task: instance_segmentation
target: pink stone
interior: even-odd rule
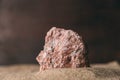
[[[40,71],[48,69],[57,68],[76,68],[85,67],[89,67],[89,63],[86,50],[84,43],[81,36],[80,36],[75,32],[71,30],[67,30],[60,28],[53,27],[53,28],[49,30],[51,31],[48,31],[46,36],[45,39],[45,43],[44,48],[39,54],[36,58],[40,65]]]

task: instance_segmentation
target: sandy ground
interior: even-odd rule
[[[42,72],[38,72],[39,70],[39,65],[24,65],[26,64],[21,65],[17,65],[5,66],[1,66],[0,69],[0,80],[120,80],[120,67],[118,63],[116,62],[109,62],[111,63],[103,64],[95,64],[91,65],[91,68],[85,68],[71,69],[69,68],[65,69],[67,68],[61,69],[55,69],[47,70]]]

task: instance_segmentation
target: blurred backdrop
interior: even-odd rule
[[[1,65],[14,64],[37,63],[35,58],[38,54],[43,48],[44,42],[44,38],[47,32],[52,26],[61,27],[65,28],[66,29],[71,29],[77,32],[81,35],[82,35],[85,40],[87,43],[89,50],[89,58],[91,63],[102,63],[109,62],[115,60],[120,61],[120,29],[119,31],[120,23],[120,0],[0,0],[0,63]]]

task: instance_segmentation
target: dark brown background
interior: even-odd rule
[[[115,60],[120,61],[120,34],[119,30],[120,24],[120,0],[0,0],[0,64],[4,65],[6,64],[27,63],[37,63],[35,59],[38,54],[43,47],[44,43],[44,38],[46,33],[52,26],[63,27],[67,29],[72,29],[82,35],[86,42],[87,42],[89,50],[89,56],[91,63],[100,63],[107,62]]]

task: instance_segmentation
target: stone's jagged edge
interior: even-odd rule
[[[45,39],[45,43],[44,48],[39,54],[36,58],[36,59],[40,65],[40,71],[47,70],[45,69],[60,68],[73,68],[88,67],[90,66],[88,58],[88,54],[85,43],[84,42],[81,36],[80,36],[75,32],[71,30],[67,30],[60,28],[52,27],[54,28],[52,28],[48,31],[46,36]]]

